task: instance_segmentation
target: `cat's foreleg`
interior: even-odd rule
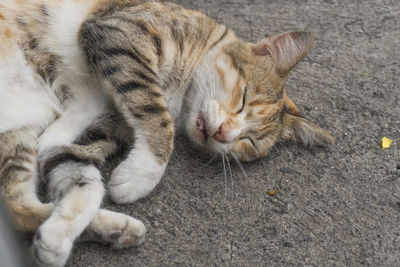
[[[125,33],[123,29],[116,31],[103,27],[104,19],[100,14],[98,17],[94,16],[82,24],[79,33],[79,43],[86,56],[88,64],[91,69],[103,83],[114,102],[132,129],[132,136],[135,140],[134,148],[130,152],[127,158],[113,171],[108,187],[112,200],[117,203],[129,203],[147,195],[158,183],[163,174],[173,148],[174,126],[162,93],[157,72],[162,52],[162,39],[154,33],[148,48],[139,47],[133,40],[129,33]]]
[[[108,186],[112,200],[117,203],[130,203],[149,194],[158,183],[163,175],[173,147],[174,129],[173,123],[170,115],[167,110],[165,102],[162,98],[157,87],[149,87],[147,91],[142,92],[132,91],[123,93],[118,91],[114,93],[123,114],[134,131],[132,133],[134,136],[134,146],[129,153],[127,158],[116,167],[112,173]],[[154,90],[152,95],[151,90]]]
[[[144,133],[140,131],[139,127],[136,127],[135,134],[135,143],[127,158],[116,167],[112,173],[111,178],[108,184],[108,187],[112,200],[117,203],[128,203],[133,202],[140,198],[144,197],[152,191],[159,182],[164,173],[165,169],[172,147],[172,138],[171,133],[164,135],[160,134],[161,130],[157,129]],[[171,148],[163,149],[162,146],[171,146]],[[157,146],[161,147],[159,152]],[[163,144],[164,141],[168,144]]]

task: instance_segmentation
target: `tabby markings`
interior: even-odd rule
[[[156,114],[160,114],[167,111],[168,110],[164,107],[158,104],[148,104],[150,105],[145,105],[140,108],[143,112]]]
[[[104,77],[105,75],[106,77],[111,76],[116,73],[120,71],[121,69],[121,67],[119,66],[112,65],[105,67],[102,72]]]
[[[98,168],[100,168],[101,162],[98,161],[93,159],[84,158],[70,152],[63,152],[47,160],[44,166],[43,170],[44,176],[48,176],[53,169],[59,165],[66,162],[70,161],[82,163],[88,165],[92,164],[96,166]]]
[[[161,58],[163,54],[163,52],[162,41],[160,37],[156,35],[155,35],[152,37],[154,45],[156,49],[156,53],[159,58]]]
[[[217,41],[216,41],[211,45],[210,49],[212,48],[222,41],[226,36],[229,30],[229,28],[227,27],[225,27],[225,31],[224,32]]]
[[[124,83],[120,85],[117,87],[117,91],[120,93],[126,93],[134,90],[141,89],[145,89],[149,87],[145,84],[140,83],[136,81],[130,81],[125,83]]]

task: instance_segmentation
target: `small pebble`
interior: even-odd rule
[[[288,173],[289,174],[293,173],[293,170],[289,168],[280,168],[280,170],[279,168],[280,172],[284,173]]]
[[[377,203],[379,204],[377,205],[383,206],[387,206],[387,202],[383,201],[381,201]]]
[[[294,246],[291,244],[291,243],[286,241],[287,242],[285,242],[282,244],[286,247],[290,247],[289,248]]]
[[[280,193],[280,191],[276,190],[271,190],[267,191],[267,194],[271,196],[273,196],[277,194],[278,193]]]

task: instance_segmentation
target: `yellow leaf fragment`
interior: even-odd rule
[[[277,194],[277,193],[281,193],[280,192],[279,190],[271,190],[267,191],[267,194],[271,196],[273,196]]]
[[[386,137],[383,137],[382,140],[382,148],[383,150],[387,148],[390,148],[392,141],[392,140]]]

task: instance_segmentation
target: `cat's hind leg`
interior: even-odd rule
[[[21,231],[32,232],[36,231],[39,226],[49,215],[53,205],[41,203],[36,194],[38,177],[37,170],[37,139],[39,135],[54,119],[61,111],[57,101],[50,89],[27,61],[24,52],[20,46],[21,33],[14,27],[13,14],[8,13],[7,7],[1,6],[1,11],[4,16],[0,16],[0,145],[0,196],[1,200],[12,219],[16,228]]]
[[[49,179],[49,193],[52,197],[54,204],[54,210],[48,219],[41,225],[34,238],[33,243],[33,255],[38,264],[42,265],[59,266],[64,265],[70,253],[74,241],[84,230],[95,217],[101,204],[104,193],[104,189],[102,181],[102,176],[97,166],[102,165],[107,154],[115,149],[115,143],[109,143],[106,141],[98,141],[88,146],[82,146],[76,145],[57,147],[52,150],[47,152],[47,158],[45,159],[43,172]]]
[[[37,184],[38,180],[37,167],[37,131],[31,128],[20,128],[0,133],[0,193],[1,199],[17,230],[25,232],[35,232],[43,222],[51,213],[53,205],[50,203],[44,203],[40,202],[37,196]]]
[[[54,201],[55,208],[49,219],[40,227],[34,238],[33,245],[34,257],[39,264],[48,265],[63,265],[67,259],[74,241],[86,227],[85,238],[96,241],[109,244],[116,248],[122,248],[141,244],[144,240],[146,229],[142,222],[126,215],[99,208],[104,192],[99,169],[103,166],[107,157],[116,150],[115,142],[108,140],[99,140],[87,145],[74,145],[54,148],[47,156],[43,165],[43,174],[49,178],[49,191]]]

